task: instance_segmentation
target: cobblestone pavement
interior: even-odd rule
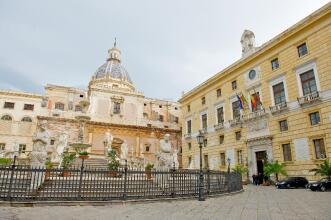
[[[259,219],[263,220],[276,219],[284,220],[289,219],[298,219],[302,220],[307,219],[331,219],[331,192],[313,192],[303,189],[276,189],[275,187],[253,186],[247,186],[245,192],[229,196],[210,198],[203,202],[192,200],[186,200],[166,202],[140,203],[116,204],[104,206],[58,206],[36,207],[0,207],[0,220],[64,220],[68,219],[73,220],[89,220],[95,219],[99,220],[108,219],[137,219],[152,220],[161,219],[181,219],[215,219],[219,220],[224,219]]]

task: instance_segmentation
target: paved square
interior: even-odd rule
[[[230,196],[225,196],[214,198],[210,198],[203,202],[192,200],[165,202],[145,203],[118,205],[96,206],[77,206],[35,207],[31,208],[27,207],[22,208],[6,207],[0,207],[0,220],[35,220],[39,219],[54,220],[64,220],[68,219],[73,220],[89,220],[95,219],[99,220],[108,219],[142,219],[146,220],[153,219],[165,219],[169,220],[186,219],[249,219],[272,220],[277,219],[281,220],[292,219],[304,220],[305,219],[331,219],[331,192],[313,192],[303,189],[285,189],[279,190],[274,187],[253,186],[249,185],[245,192]]]

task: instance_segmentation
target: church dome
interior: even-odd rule
[[[123,81],[128,82],[132,84],[131,78],[130,77],[126,69],[121,65],[121,61],[120,57],[121,53],[119,49],[117,48],[116,47],[116,42],[115,40],[114,47],[108,50],[108,52],[109,56],[107,60],[104,64],[100,66],[94,74],[95,79],[98,79],[108,77],[114,79]]]

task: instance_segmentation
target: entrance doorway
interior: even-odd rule
[[[257,172],[258,174],[262,173],[261,174],[265,173],[263,171],[265,161],[267,160],[267,152],[265,151],[259,151],[257,152],[256,153],[256,158]]]

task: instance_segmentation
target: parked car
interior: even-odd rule
[[[324,191],[331,190],[331,180],[327,178],[322,178],[322,179],[316,182],[310,183],[309,183],[307,188],[308,188],[313,191]]]
[[[277,188],[297,188],[301,187],[305,188],[308,183],[308,180],[306,178],[302,177],[289,177],[285,179],[280,181],[275,184]]]

